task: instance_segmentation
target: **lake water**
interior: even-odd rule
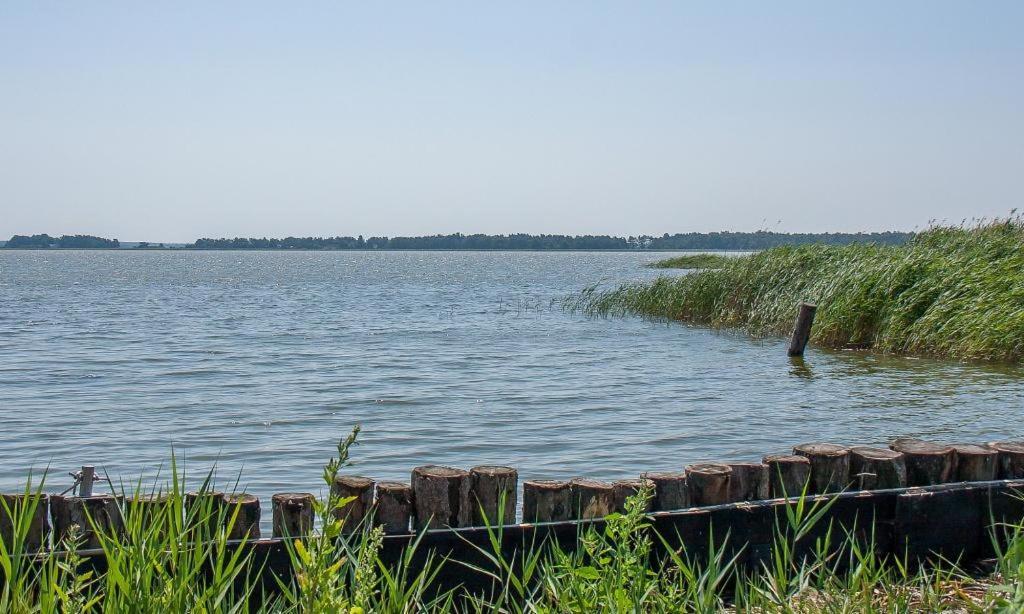
[[[807,440],[878,444],[893,436],[912,435],[965,442],[1024,436],[1024,373],[1016,368],[810,350],[803,366],[786,359],[784,342],[635,319],[590,319],[565,313],[550,302],[596,282],[610,283],[658,275],[640,265],[668,255],[626,253],[0,251],[0,489],[18,490],[31,467],[51,466],[50,490],[62,490],[71,483],[67,471],[92,463],[116,477],[149,476],[175,452],[193,477],[216,465],[222,485],[241,475],[241,486],[267,499],[273,491],[318,489],[322,463],[332,454],[335,441],[358,422],[364,429],[355,457],[358,472],[382,479],[408,479],[410,468],[422,464],[512,464],[524,478],[629,477],[646,470],[674,470],[694,461],[756,459]]]

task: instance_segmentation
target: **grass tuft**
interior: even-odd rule
[[[690,254],[664,259],[644,265],[648,268],[671,269],[714,269],[721,268],[737,256],[729,256],[718,254],[700,253],[702,254]]]

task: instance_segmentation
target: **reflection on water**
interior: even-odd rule
[[[460,465],[511,463],[529,478],[582,475],[611,479],[708,459],[747,460],[809,440],[877,444],[900,434],[980,442],[1024,435],[1024,379],[1018,367],[975,365],[810,349],[804,361],[789,361],[784,340],[753,340],[743,335],[633,319],[588,319],[564,314],[552,301],[603,278],[611,282],[658,275],[639,266],[663,254],[574,253],[316,252],[60,252],[0,252],[0,425],[0,488],[17,488],[31,465],[54,467],[53,489],[67,487],[66,470],[88,462],[129,477],[167,462],[172,445],[195,476],[217,463],[222,481],[242,474],[242,484],[261,496],[283,489],[317,488],[321,464],[353,423],[363,423],[364,435],[355,455],[361,472],[381,478],[407,478],[410,467],[428,462]]]

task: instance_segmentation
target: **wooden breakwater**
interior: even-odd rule
[[[693,464],[678,472],[645,473],[634,479],[610,482],[580,478],[565,480],[526,480],[520,492],[515,468],[487,465],[467,470],[435,466],[416,467],[409,483],[379,482],[360,476],[340,475],[333,486],[336,493],[353,500],[339,511],[350,533],[379,525],[387,532],[381,556],[385,562],[397,563],[410,543],[420,540],[411,566],[423,565],[428,557],[447,557],[466,564],[443,567],[437,579],[440,587],[463,585],[485,589],[491,579],[471,567],[485,565],[496,535],[501,554],[511,560],[550,539],[569,551],[577,547],[581,528],[603,525],[605,515],[622,510],[626,499],[647,485],[654,491],[648,508],[651,525],[665,541],[656,540],[656,552],[680,548],[699,558],[714,541],[745,565],[758,565],[768,557],[779,514],[805,490],[814,501],[831,501],[827,520],[805,539],[807,549],[827,529],[871,536],[876,552],[919,559],[938,556],[968,564],[992,554],[991,536],[1000,523],[1024,521],[1024,503],[1017,494],[1024,489],[1024,442],[945,445],[913,439],[896,439],[887,449],[829,444],[798,444],[792,454],[768,455],[761,462]],[[250,548],[278,577],[288,577],[292,567],[282,537],[298,537],[313,531],[313,494],[281,493],[271,497],[272,539],[260,538],[260,500],[252,495],[203,492],[185,495],[184,509],[205,500],[231,509],[235,518],[229,537],[237,540],[235,547]],[[128,507],[158,505],[166,499],[159,495],[124,500],[108,493],[85,497],[45,495],[34,511],[27,547],[36,550],[58,548],[73,524],[85,529],[82,553],[100,567],[104,565],[94,530],[123,531],[123,516]],[[11,524],[0,507],[0,536],[9,539]],[[2,495],[12,509],[24,495]],[[522,494],[522,515],[516,524],[516,499]]]

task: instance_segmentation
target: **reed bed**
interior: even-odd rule
[[[880,352],[973,360],[1019,362],[1024,354],[1024,220],[1014,213],[1009,218],[952,227],[935,226],[917,235],[903,247],[860,244],[841,246],[810,245],[772,248],[753,255],[724,259],[718,268],[701,270],[691,274],[628,284],[607,291],[593,286],[563,302],[566,309],[598,316],[637,315],[650,318],[673,320],[719,328],[739,328],[757,336],[781,335],[791,331],[797,301],[815,302],[818,308],[811,342],[823,347],[873,349]]]
[[[664,259],[644,265],[648,268],[673,269],[707,269],[720,268],[735,256],[728,256],[720,254],[714,254],[705,253],[701,254],[690,254]]]
[[[963,572],[952,561],[926,567],[878,556],[872,537],[815,530],[826,518],[831,501],[800,499],[778,518],[772,550],[760,569],[741,566],[726,554],[728,536],[709,536],[708,553],[698,558],[685,551],[653,548],[663,537],[651,529],[644,511],[652,494],[648,485],[628,502],[625,513],[610,515],[603,530],[581,529],[575,549],[565,549],[554,543],[540,544],[510,561],[500,555],[500,527],[488,527],[493,548],[480,547],[477,562],[429,560],[414,574],[409,572],[418,539],[398,562],[383,563],[380,558],[381,536],[379,529],[346,535],[336,512],[349,502],[330,494],[316,502],[318,525],[311,536],[287,542],[292,569],[281,575],[265,568],[244,548],[233,547],[224,537],[236,511],[184,504],[181,479],[175,474],[161,506],[137,514],[138,506],[125,505],[125,532],[99,535],[107,566],[94,567],[78,551],[75,531],[61,543],[67,552],[26,553],[23,542],[43,484],[25,490],[31,497],[12,507],[4,503],[2,512],[12,519],[13,533],[0,543],[0,612],[350,612],[684,612],[1020,612],[1024,606],[1024,525],[1001,526],[994,566],[980,578]],[[438,572],[445,565],[462,565],[494,578],[494,590],[482,595],[457,589],[440,592],[431,587]],[[323,469],[326,485],[346,466],[355,433],[339,442],[337,454]],[[126,501],[137,501],[156,492],[136,487]]]

